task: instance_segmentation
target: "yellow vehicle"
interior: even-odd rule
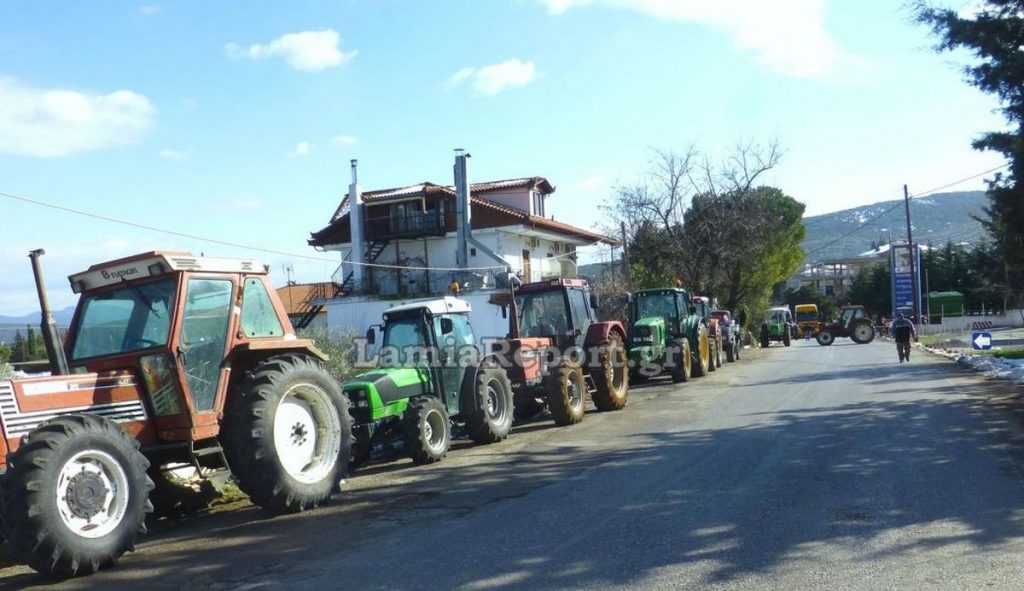
[[[820,330],[822,326],[822,322],[820,321],[818,307],[814,304],[799,304],[794,307],[795,317],[798,328],[798,338],[810,338],[815,336]]]

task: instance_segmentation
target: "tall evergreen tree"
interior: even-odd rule
[[[1009,165],[1006,171],[998,173],[989,182],[990,205],[987,209],[988,219],[983,220],[1005,260],[1004,275],[1012,282],[1024,268],[1024,188],[1020,185],[1024,175],[1024,0],[979,0],[972,14],[964,14],[948,8],[940,8],[922,0],[916,4],[917,20],[929,26],[940,39],[938,50],[966,49],[977,59],[963,69],[969,82],[983,91],[995,95],[1001,103],[1002,112],[1010,125],[1006,130],[985,133],[974,142],[975,149],[996,151],[1007,158]],[[1011,290],[1019,293],[1020,284],[1011,286]]]

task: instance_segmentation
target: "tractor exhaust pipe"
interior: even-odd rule
[[[29,256],[31,262],[41,310],[41,331],[50,364],[52,375],[66,375],[70,373],[67,361],[59,333],[48,302],[43,275],[39,259],[46,252],[42,249],[30,251]]]

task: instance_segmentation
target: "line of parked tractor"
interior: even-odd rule
[[[61,577],[88,574],[110,565],[134,545],[151,510],[166,514],[184,510],[213,483],[230,475],[255,504],[274,514],[300,512],[328,501],[348,472],[369,460],[376,443],[396,438],[415,463],[428,464],[443,459],[451,444],[453,421],[477,444],[497,443],[509,435],[514,421],[547,412],[557,426],[581,422],[588,397],[599,412],[624,409],[630,385],[664,375],[679,383],[708,374],[742,355],[742,328],[730,312],[718,308],[715,298],[696,296],[680,286],[639,290],[629,298],[629,323],[598,320],[599,301],[584,280],[562,279],[510,286],[490,298],[509,321],[507,336],[481,347],[469,321],[470,304],[452,296],[392,307],[366,336],[379,349],[375,368],[341,384],[324,368],[325,357],[311,341],[297,338],[264,266],[256,261],[199,257],[186,253],[151,252],[95,265],[68,278],[80,299],[63,344],[52,322],[36,250],[31,256],[43,313],[43,332],[51,362],[51,375],[0,381],[0,468],[0,522],[11,556],[39,571]],[[788,342],[793,318],[785,316],[776,334]],[[770,318],[761,328],[773,339]]]

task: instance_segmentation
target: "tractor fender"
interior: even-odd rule
[[[617,321],[607,321],[603,322],[596,322],[590,325],[588,328],[584,343],[585,348],[598,345],[608,340],[610,334],[614,332],[619,334],[625,343],[625,338],[626,332],[621,322]]]

